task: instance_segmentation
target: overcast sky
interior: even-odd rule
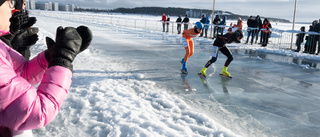
[[[293,22],[293,17],[295,0],[215,0],[215,10],[220,10],[234,12],[232,13],[243,15],[252,15],[254,16],[259,15],[265,17],[273,17],[287,19]],[[164,7],[177,7],[188,8],[213,9],[213,0],[157,0],[39,0],[42,1],[54,1],[64,3],[73,3],[76,5],[83,7],[87,7],[112,9],[122,7],[129,8],[149,6]],[[297,7],[296,21],[301,22],[310,22],[310,23],[314,20],[320,20],[320,0],[298,0]]]

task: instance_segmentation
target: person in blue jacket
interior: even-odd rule
[[[225,17],[224,15],[223,20],[218,24],[222,26],[218,26],[218,35],[220,31],[221,34],[219,35],[223,35],[223,34],[225,27],[224,27],[226,24],[226,16]]]
[[[206,22],[206,18],[203,14],[202,16],[202,19],[199,21],[203,24],[207,23]],[[205,31],[202,31],[199,37],[202,37],[204,32]]]
[[[205,30],[204,34],[205,32],[205,34],[204,38],[207,38],[207,34],[210,24],[209,26],[210,22],[210,21],[209,17],[206,17],[206,21],[204,26],[205,28],[204,32]]]

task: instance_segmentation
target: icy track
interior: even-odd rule
[[[197,72],[201,70],[203,66],[211,57],[212,39],[195,38],[196,52],[188,61],[189,76],[180,75],[181,66],[180,61],[185,52],[183,48],[180,35],[170,34],[137,29],[112,26],[80,23],[45,17],[37,16],[38,21],[36,26],[40,28],[40,39],[36,45],[32,47],[33,56],[46,49],[45,36],[54,38],[56,27],[61,26],[73,26],[86,25],[93,31],[94,39],[89,49],[78,55],[74,63],[73,82],[67,98],[63,104],[59,113],[52,123],[41,129],[33,130],[34,137],[121,137],[125,136],[156,137],[164,136],[169,137],[195,137],[199,136],[216,137],[236,137],[241,136],[245,137],[298,136],[320,136],[320,78],[318,57],[285,51],[277,51],[270,49],[240,44],[229,46],[234,54],[235,58],[228,70],[233,75],[233,79],[222,78],[218,74],[221,70],[226,59],[221,53],[217,62],[208,69],[208,77],[205,81],[197,76]]]

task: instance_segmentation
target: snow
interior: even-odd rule
[[[196,74],[210,57],[212,39],[195,38],[196,51],[189,63],[190,74],[185,77],[179,75],[180,67],[179,61],[184,54],[180,35],[163,33],[159,31],[120,27],[113,25],[103,25],[87,22],[71,21],[67,19],[63,20],[57,17],[49,17],[38,14],[30,14],[38,19],[36,26],[40,28],[38,43],[32,47],[32,56],[46,49],[45,38],[47,36],[54,38],[57,26],[72,26],[87,25],[93,32],[94,38],[91,46],[79,55],[74,62],[74,71],[70,91],[57,116],[51,123],[44,128],[33,130],[34,137],[55,136],[59,137],[90,136],[100,137],[109,136],[139,136],[143,137],[160,136],[188,136],[227,137],[250,136],[281,136],[286,135],[291,136],[308,135],[315,136],[320,135],[318,118],[319,114],[318,106],[320,94],[316,92],[319,82],[319,68],[303,63],[305,59],[317,64],[320,60],[318,56],[271,48],[263,48],[256,45],[234,44],[227,45],[234,51],[240,51],[235,54],[235,59],[229,72],[233,73],[235,77],[231,80],[220,79],[216,74],[220,71],[225,59],[222,54],[214,66],[208,69],[207,89]],[[246,50],[258,53],[247,58]],[[160,18],[159,17],[140,15],[149,20]],[[294,132],[297,127],[306,131],[299,134]],[[303,59],[302,63],[293,63],[295,58]],[[115,15],[131,18],[138,15]],[[308,94],[300,93],[303,88],[309,90]],[[291,71],[275,74],[283,69]],[[308,121],[308,115],[315,120],[312,122]],[[253,72],[258,75],[248,73],[248,67]],[[297,107],[292,102],[301,102]],[[280,84],[290,80],[291,84]],[[296,127],[289,127],[295,123]],[[288,30],[283,27],[278,29]],[[262,53],[267,55],[261,57]],[[190,19],[194,21],[199,19]],[[277,23],[284,26],[289,26]]]

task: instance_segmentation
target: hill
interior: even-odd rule
[[[201,9],[191,9],[185,8],[167,7],[168,8],[160,7],[137,7],[135,8],[124,8],[110,9],[112,10],[106,9],[92,9],[76,8],[75,11],[80,11],[99,12],[111,12],[118,13],[137,14],[157,15],[162,15],[162,13],[166,13],[168,15],[173,16],[184,15],[189,11],[196,11],[202,14],[209,15],[211,15],[212,11],[213,10]],[[241,15],[235,14],[231,12],[227,11],[215,10],[215,15],[224,16],[228,17],[227,18],[227,19],[236,20],[240,17],[245,20],[246,20],[250,17],[246,15]],[[284,19],[275,18],[267,17],[262,17],[261,15],[261,18],[268,18],[270,21],[275,22],[283,22],[288,23],[291,21]]]

